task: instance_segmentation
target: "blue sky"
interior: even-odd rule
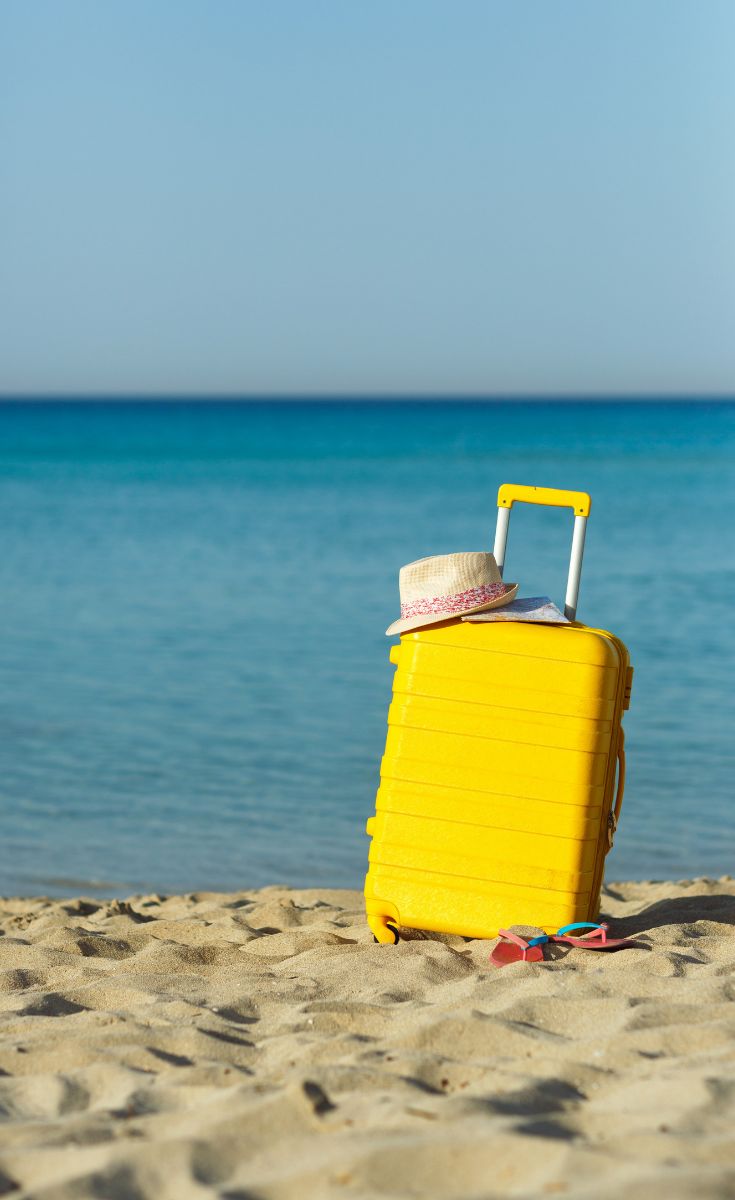
[[[0,393],[178,393],[295,394],[735,393],[735,72],[735,7],[730,0],[624,0],[594,5],[587,0],[445,1],[253,0],[2,0],[0,24]]]

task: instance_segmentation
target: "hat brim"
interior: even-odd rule
[[[503,594],[492,601],[483,604],[458,611],[417,615],[410,618],[400,619],[389,626],[386,632],[387,637],[408,632],[414,629],[433,626],[448,620],[457,619],[463,616],[504,606],[509,603],[515,598],[519,585],[515,583],[504,585],[507,589]]]

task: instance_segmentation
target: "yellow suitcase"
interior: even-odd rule
[[[573,507],[575,522],[565,612],[572,624],[551,625],[511,622],[476,624],[456,620],[404,634],[389,654],[396,667],[375,815],[366,822],[371,841],[365,891],[368,924],[379,942],[397,942],[400,926],[490,939],[505,925],[530,925],[551,933],[567,923],[597,919],[606,853],[612,845],[623,796],[625,769],[622,715],[629,705],[632,671],[626,646],[614,635],[575,621],[586,526],[591,504],[587,494],[504,484],[499,490],[495,557],[502,574],[510,512],[515,501]]]

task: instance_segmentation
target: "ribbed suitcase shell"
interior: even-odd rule
[[[394,941],[392,925],[492,938],[502,925],[530,925],[552,932],[567,923],[597,917],[616,783],[616,761],[622,745],[621,716],[628,706],[632,673],[626,647],[613,635],[578,624],[556,626],[518,622],[472,623],[455,621],[405,634],[389,654],[396,667],[376,812],[366,825],[372,839],[365,888],[368,922],[379,941]]]

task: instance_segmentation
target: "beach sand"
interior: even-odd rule
[[[703,1198],[735,1196],[735,880],[626,884],[608,886],[603,906],[616,934],[640,934],[647,948],[602,955],[556,947],[553,961],[495,969],[487,960],[492,943],[409,933],[397,947],[374,945],[357,892],[276,888],[231,895],[139,896],[126,901],[20,899],[0,902],[0,1195],[56,1200],[200,1200],[305,1200],[312,1197],[496,1197]]]

